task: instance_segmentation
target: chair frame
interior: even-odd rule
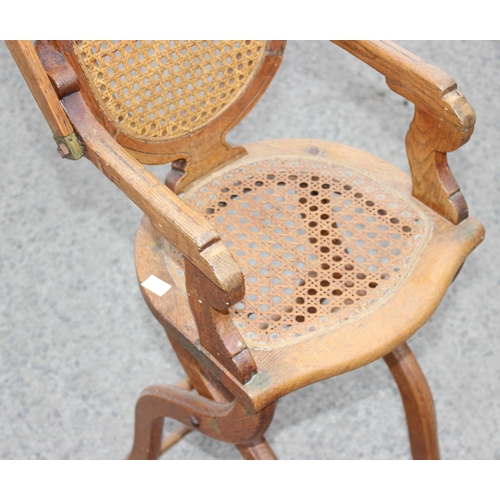
[[[240,268],[209,222],[189,207],[176,195],[196,179],[236,161],[248,153],[244,148],[228,145],[225,140],[226,133],[247,114],[268,86],[281,61],[285,44],[280,41],[269,42],[261,70],[245,91],[241,100],[208,126],[189,136],[162,144],[135,140],[122,135],[97,108],[85,79],[80,76],[70,42],[48,42],[8,41],[7,45],[23,74],[52,131],[62,158],[77,159],[84,155],[142,209],[146,217],[137,233],[166,240],[184,255],[189,303],[196,324],[197,336],[193,339],[159,314],[153,296],[143,291],[146,301],[163,326],[189,379],[178,386],[152,386],[145,389],[137,402],[134,445],[129,459],[154,459],[193,429],[216,439],[235,444],[245,459],[276,459],[264,435],[272,420],[277,401],[285,394],[316,381],[342,372],[342,359],[321,373],[303,372],[290,383],[279,372],[272,387],[252,389],[262,383],[256,382],[264,355],[259,358],[245,342],[230,319],[228,309],[241,300],[245,293],[244,279]],[[469,253],[483,238],[482,226],[468,215],[466,202],[449,168],[446,155],[468,141],[473,131],[476,116],[450,76],[390,42],[354,41],[334,42],[384,75],[389,88],[415,104],[415,115],[406,138],[406,146],[411,172],[411,186],[402,182],[414,197],[436,213],[436,224],[452,228],[443,243],[461,250],[460,255],[438,257],[439,247],[427,249],[426,259],[438,275],[434,304],[423,317],[408,320],[411,325],[391,344],[384,344],[349,370],[383,356],[396,381],[404,403],[413,458],[418,459],[439,459],[436,418],[429,386],[406,341],[432,313]],[[140,163],[162,163],[174,161],[165,186]],[[183,427],[162,441],[163,420],[165,416],[180,421]],[[146,249],[142,249],[139,243],[135,250],[139,279]],[[402,292],[401,301],[411,299],[410,295]],[[312,356],[314,352],[305,350],[300,356]],[[320,148],[328,151],[329,146],[316,142]]]

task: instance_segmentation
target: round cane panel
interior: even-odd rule
[[[427,238],[430,226],[426,216],[396,193],[356,170],[327,162],[298,158],[269,158],[221,170],[185,193],[182,201],[206,216],[213,224],[241,267],[246,281],[246,296],[230,310],[235,324],[248,344],[261,347],[271,347],[299,341],[355,318],[375,306],[394,290],[410,269]],[[183,257],[170,245],[165,258],[177,285],[185,290]]]
[[[96,41],[75,41],[73,46],[80,65],[90,84],[92,92],[111,122],[121,131],[132,138],[150,141],[163,141],[184,136],[201,128],[220,115],[238,98],[254,76],[265,54],[266,42],[245,40],[205,41],[176,41],[168,40],[146,41],[121,41],[100,40]]]

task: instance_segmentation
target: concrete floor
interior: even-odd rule
[[[136,282],[133,259],[134,235],[142,213],[86,160],[73,163],[59,159],[48,128],[4,43],[0,45],[0,155],[2,167],[0,186],[1,237],[0,242],[0,459],[119,459],[128,453],[132,441],[134,404],[142,388],[152,383],[175,383],[184,375],[161,329],[145,306]],[[500,459],[500,338],[498,334],[500,277],[499,186],[500,42],[435,42],[419,41],[400,44],[451,74],[477,113],[477,126],[470,142],[450,157],[450,164],[474,215],[486,226],[486,239],[468,260],[434,316],[409,342],[429,380],[435,401],[443,459]],[[336,47],[324,42],[290,42],[282,67],[263,99],[228,138],[240,144],[269,138],[312,137],[343,143],[374,153],[407,170],[403,140],[412,116],[412,106],[388,90],[381,76]],[[308,387],[282,399],[267,437],[281,459],[410,459],[404,416],[397,388],[382,360],[361,369]],[[165,459],[238,459],[237,449],[193,433],[166,454]],[[153,170],[163,177],[167,168],[157,167]]]

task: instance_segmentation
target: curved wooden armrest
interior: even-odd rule
[[[456,83],[449,75],[395,44],[387,41],[332,41],[366,63],[385,76],[389,88],[415,104],[415,117],[410,127],[406,141],[407,153],[412,173],[413,195],[418,199],[455,224],[467,218],[468,212],[465,200],[447,164],[446,153],[453,151],[468,141],[473,131],[475,120],[475,113],[464,97],[457,89]]]
[[[244,296],[244,279],[240,268],[229,251],[220,240],[220,235],[205,218],[184,204],[182,200],[161,182],[146,168],[123,149],[97,121],[78,91],[62,99],[63,106],[85,148],[85,155],[143,211],[160,234],[177,249],[207,278],[220,290],[219,299],[214,305],[221,309],[225,309],[237,302]]]
[[[228,309],[244,297],[244,279],[240,268],[227,248],[222,242],[219,235],[205,218],[183,203],[181,199],[162,183],[141,164],[126,152],[97,121],[78,91],[62,99],[63,105],[86,150],[85,155],[143,211],[160,234],[185,256],[186,282],[191,309],[197,323],[201,345],[242,383],[248,382],[256,371],[255,361],[232,321]]]
[[[414,103],[416,107],[434,116],[449,125],[464,133],[473,128],[475,121],[475,115],[472,109],[460,92],[456,91],[457,85],[453,78],[440,69],[427,63],[422,59],[392,42],[388,41],[332,41],[343,48],[385,76],[387,84],[390,89]]]
[[[227,248],[222,242],[219,235],[205,218],[183,203],[181,199],[162,183],[141,164],[126,152],[97,121],[83,100],[80,93],[76,92],[64,98],[62,102],[86,150],[86,156],[144,212],[161,235],[184,255],[186,271],[186,283],[191,309],[197,323],[201,345],[242,383],[248,382],[257,369],[252,356],[230,317],[229,307],[242,299],[245,293],[243,273]]]

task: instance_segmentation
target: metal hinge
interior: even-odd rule
[[[84,151],[83,146],[80,142],[75,133],[72,133],[64,137],[53,136],[58,147],[57,149],[62,158],[66,159],[77,160],[83,156],[84,156]]]

